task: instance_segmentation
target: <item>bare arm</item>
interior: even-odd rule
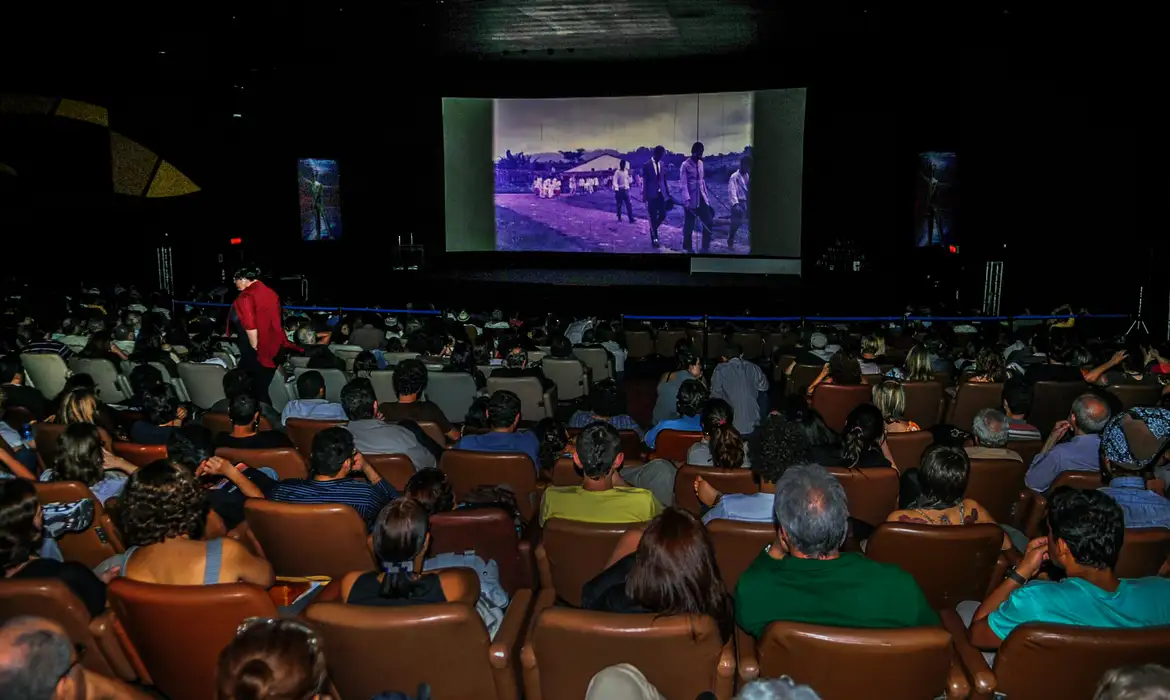
[[[256,556],[249,552],[245,546],[235,540],[228,538],[223,538],[224,559],[231,564],[229,571],[235,571],[235,579],[241,582],[255,584],[265,588],[271,587],[275,581],[273,566],[266,560]]]
[[[91,700],[151,700],[152,696],[120,681],[106,677],[83,668],[82,670],[85,686],[85,697]]]
[[[606,565],[606,569],[623,558],[636,551],[642,538],[644,531],[643,527],[637,527],[626,531],[619,539],[611,556]]]
[[[1121,362],[1127,356],[1127,352],[1123,350],[1115,353],[1108,361],[1103,364],[1084,374],[1085,382],[1096,384],[1106,372]]]
[[[31,472],[7,449],[0,449],[0,460],[3,464],[14,476],[34,482],[38,481],[36,475]]]
[[[1013,592],[1023,586],[1011,578],[1005,578],[980,605],[974,614],[969,629],[969,639],[973,646],[984,649],[998,649],[1002,641],[990,627],[987,618],[1003,604]],[[1026,580],[1030,580],[1039,570],[1041,565],[1047,558],[1047,537],[1039,537],[1030,542],[1023,560],[1016,568],[1017,573]]]
[[[196,476],[202,476],[210,474],[224,477],[231,481],[247,498],[265,498],[263,492],[234,465],[223,457],[213,456],[196,470]]]

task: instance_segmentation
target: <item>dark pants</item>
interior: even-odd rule
[[[741,226],[746,225],[748,218],[748,209],[746,203],[737,203],[731,207],[731,214],[730,229],[728,239],[728,247],[732,249],[735,236]]]
[[[632,211],[632,206],[628,189],[619,189],[615,191],[617,215],[618,220],[621,221],[622,206],[624,202],[627,211],[627,215],[630,223],[634,222]]]
[[[433,455],[437,461],[441,460],[444,452],[444,447],[435,442],[430,436],[426,434],[420,426],[414,420],[400,420],[396,424],[410,431],[416,438],[420,445],[429,450]]]
[[[249,382],[249,393],[259,401],[271,405],[271,400],[269,394],[269,388],[276,371],[275,367],[262,367],[254,355],[242,357],[240,366],[248,376]]]
[[[702,225],[702,243],[701,252],[706,253],[709,249],[711,229],[713,225],[713,209],[705,202],[700,202],[696,208],[686,211],[684,220],[683,235],[684,251],[693,253],[692,244],[692,236],[696,223],[697,218]]]
[[[650,224],[652,239],[656,239],[659,227],[666,217],[665,199],[661,196],[653,196],[648,198],[646,202]]]

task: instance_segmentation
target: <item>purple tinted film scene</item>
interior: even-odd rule
[[[753,93],[741,92],[641,97],[494,100],[494,149],[496,250],[639,254],[648,253],[698,253],[746,255],[751,253],[748,194],[750,188]],[[696,161],[691,151],[701,145],[701,155]]]
[[[925,152],[919,154],[916,181],[915,210],[915,239],[917,247],[957,245],[958,241],[955,232],[955,212],[957,200],[957,160],[955,152]]]
[[[300,211],[302,230],[302,239],[306,241],[335,240],[341,238],[342,230],[338,161],[329,159],[301,159],[298,166]]]

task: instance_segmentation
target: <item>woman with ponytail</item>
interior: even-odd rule
[[[688,450],[687,464],[732,469],[751,466],[747,453],[747,446],[739,432],[734,428],[734,412],[730,404],[722,399],[712,398],[705,403],[700,414],[703,439]]]
[[[216,679],[217,700],[327,700],[329,696],[322,693],[327,681],[327,667],[320,640],[310,628],[296,620],[253,618],[244,622],[235,638],[220,654]]]
[[[341,596],[346,603],[358,605],[383,606],[401,606],[458,600],[466,594],[463,580],[455,569],[423,574],[423,563],[431,541],[427,511],[424,506],[411,499],[399,498],[386,506],[380,513],[372,531],[373,551],[384,570],[368,572],[351,572],[342,577]]]
[[[872,404],[861,404],[852,410],[846,420],[840,448],[813,449],[821,466],[859,468],[896,466],[885,439],[885,421],[880,410]]]

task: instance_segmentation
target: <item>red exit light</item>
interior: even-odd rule
[[[958,247],[954,245],[950,245],[949,248],[949,252],[953,254],[957,253],[958,251]],[[241,239],[233,239],[233,242],[239,241]]]
[[[242,244],[242,238],[231,238],[230,240],[230,244],[233,245],[238,245]],[[952,252],[954,252],[954,248],[952,245]]]

